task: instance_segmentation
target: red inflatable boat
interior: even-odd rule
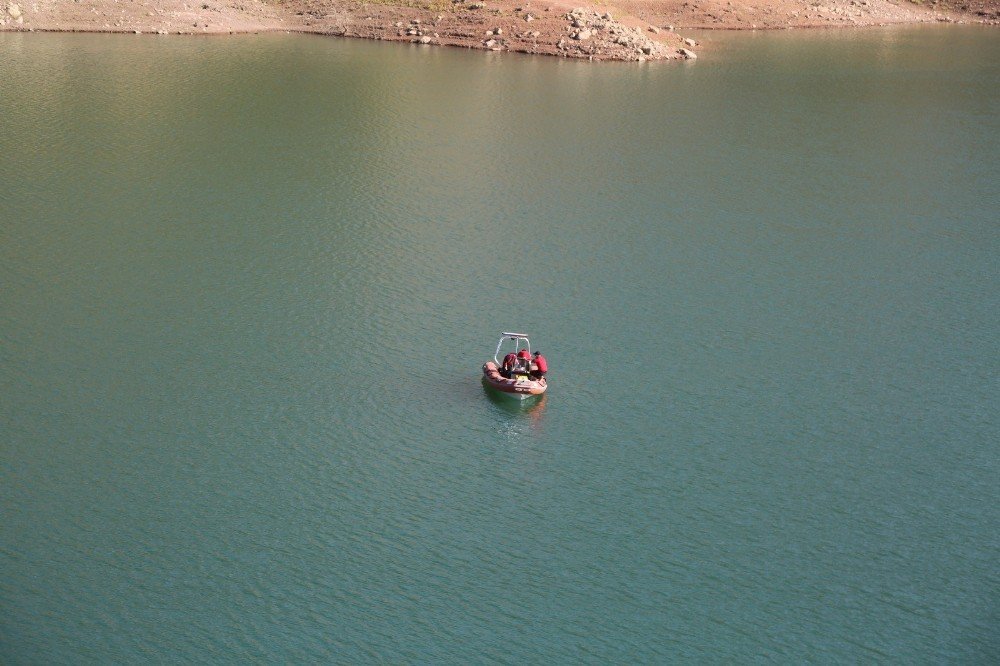
[[[537,377],[532,374],[537,368],[530,358],[530,342],[527,335],[519,333],[503,332],[495,352],[493,361],[486,362],[482,367],[484,380],[490,387],[503,394],[515,398],[524,399],[543,394],[547,388],[547,380],[543,377]],[[515,354],[519,349],[527,350],[528,358],[516,358],[513,363],[509,363],[507,369],[499,359],[500,351],[505,341],[513,341]]]

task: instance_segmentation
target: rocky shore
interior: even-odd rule
[[[613,6],[598,2],[580,5],[551,0],[230,0],[0,0],[0,31],[65,31],[172,34],[224,34],[275,31],[301,32],[407,42],[422,45],[443,45],[601,60],[634,61],[697,58],[698,43],[682,34],[686,28],[767,29],[806,27],[859,26],[937,22],[1000,24],[1000,0],[739,0],[623,0]]]

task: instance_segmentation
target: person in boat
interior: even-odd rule
[[[517,365],[519,370],[526,372],[529,370],[531,360],[531,356],[529,352],[526,348],[521,348],[517,354]]]
[[[517,355],[513,352],[509,352],[504,358],[502,364],[501,374],[506,377],[509,378],[517,360]]]
[[[533,361],[534,367],[531,372],[532,377],[537,380],[543,379],[547,372],[547,361],[543,355],[538,351],[535,351]]]

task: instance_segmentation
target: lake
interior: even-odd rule
[[[283,662],[508,663],[820,662],[983,663],[1000,660],[1000,465],[997,408],[1000,371],[1000,40],[991,28],[947,27],[706,35],[694,63],[610,64],[288,35],[213,38],[0,34],[0,650],[3,663]],[[549,360],[550,390],[540,401],[512,404],[486,391],[479,375],[502,330],[524,330]]]

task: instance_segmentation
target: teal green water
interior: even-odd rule
[[[997,406],[1000,347],[1000,41],[994,31],[954,28],[716,36],[696,63],[622,66],[290,36],[205,39],[3,34],[0,40],[0,659],[7,664],[197,662],[469,663],[800,662],[995,663],[1000,657],[1000,466]],[[551,389],[540,403],[516,407],[486,393],[478,374],[502,329],[524,329],[550,360]]]

